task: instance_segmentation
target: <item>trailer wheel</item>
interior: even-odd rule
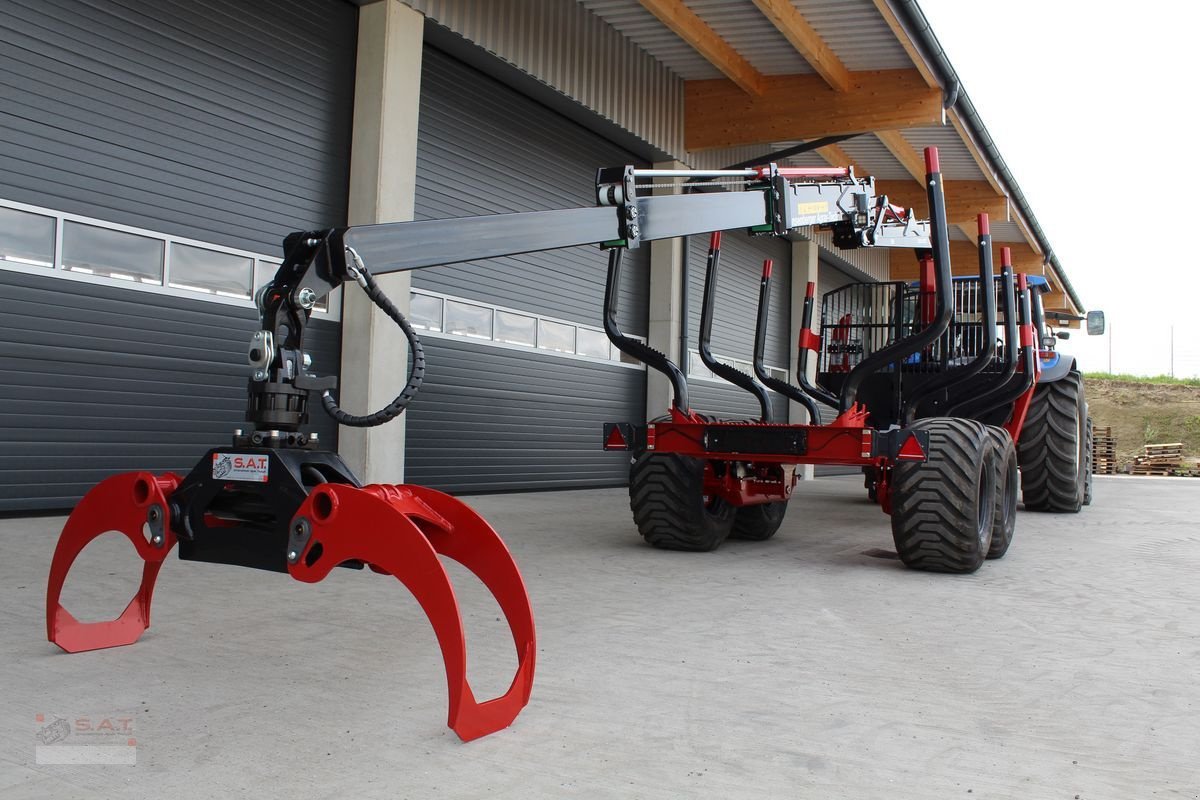
[[[754,541],[765,541],[775,535],[782,523],[787,510],[788,501],[779,501],[743,506],[736,509],[735,519],[730,538]]]
[[[652,546],[664,549],[691,551],[710,551],[716,549],[732,532],[736,509],[722,499],[703,495],[704,460],[672,453],[641,452],[631,463],[629,488],[630,504],[636,526],[643,537]]]
[[[1018,466],[1016,448],[1007,430],[997,426],[988,426],[988,432],[996,449],[996,499],[991,541],[986,558],[993,559],[1003,558],[1009,547],[1015,531],[1017,510],[1018,488]]]
[[[1087,428],[1086,437],[1086,454],[1087,452],[1084,486],[1084,490],[1083,505],[1090,505],[1092,501],[1094,466],[1094,427],[1093,420],[1088,414],[1086,424]]]
[[[957,418],[927,418],[916,422],[912,427],[929,432],[928,460],[923,463],[901,462],[893,469],[891,522],[894,542],[901,560],[910,568],[949,573],[972,573],[982,565],[990,548],[996,505],[996,448],[983,423]]]
[[[1018,444],[1018,458],[1020,466],[1023,502],[1027,510],[1061,513],[1078,513],[1083,503],[1087,479],[1086,408],[1081,374],[1073,370],[1060,380],[1037,386]]]

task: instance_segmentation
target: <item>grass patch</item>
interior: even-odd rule
[[[1115,381],[1129,383],[1155,384],[1162,385],[1178,385],[1200,387],[1200,378],[1177,378],[1165,375],[1151,376],[1139,376],[1127,374],[1116,374],[1101,372],[1092,372],[1083,374],[1086,379]]]

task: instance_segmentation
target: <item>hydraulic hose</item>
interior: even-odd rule
[[[322,403],[325,411],[341,425],[364,428],[382,425],[399,416],[416,396],[422,383],[425,370],[425,359],[420,339],[408,321],[384,293],[355,250],[347,246],[353,265],[348,264],[347,268],[353,278],[362,288],[370,300],[394,321],[403,332],[408,342],[412,363],[406,386],[394,400],[383,408],[373,413],[362,415],[353,415],[341,409],[328,390],[322,395]]]

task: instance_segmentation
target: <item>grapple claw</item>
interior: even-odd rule
[[[329,482],[312,491],[294,517],[288,557],[290,574],[299,581],[318,582],[339,564],[349,561],[364,562],[377,572],[393,575],[412,592],[431,622],[442,651],[449,689],[448,725],[466,742],[509,726],[529,700],[535,668],[536,642],[533,616],[525,585],[510,552],[490,525],[461,501],[435,490],[411,485],[372,485],[361,488]],[[496,599],[510,627],[518,657],[517,673],[504,696],[478,703],[467,680],[465,634],[456,596],[438,553],[459,562],[479,578]]]
[[[160,476],[140,472],[121,474],[108,478],[89,491],[68,518],[54,553],[47,588],[47,634],[49,641],[70,653],[133,644],[149,626],[151,600],[156,578],[163,561],[177,541],[170,530],[169,507],[164,496],[176,488],[180,479],[171,473]],[[130,540],[144,563],[140,585],[127,607],[117,619],[103,622],[81,623],[60,604],[61,592],[71,566],[80,553],[92,540],[109,531],[121,532]],[[149,525],[150,540],[143,533],[143,527]]]

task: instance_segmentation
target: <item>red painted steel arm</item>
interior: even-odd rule
[[[89,491],[72,512],[59,539],[53,558],[48,581],[46,606],[48,640],[69,653],[133,644],[149,626],[151,601],[157,575],[164,560],[177,541],[170,530],[165,495],[173,491],[181,479],[170,473],[157,477],[149,473],[125,473],[108,478]],[[80,622],[61,605],[61,593],[69,570],[80,553],[91,541],[110,531],[121,533],[129,539],[144,563],[141,581],[137,591],[121,615],[116,620],[88,623]],[[154,527],[161,537],[158,544],[148,540],[142,530],[153,510],[160,516]]]
[[[326,484],[313,491],[293,518],[293,528],[303,518],[311,525],[311,535],[288,570],[297,581],[318,582],[340,563],[361,560],[378,572],[395,576],[412,592],[431,622],[443,654],[449,692],[448,725],[464,740],[471,740],[509,726],[529,700],[535,668],[536,642],[533,615],[523,580],[507,547],[487,522],[458,499],[427,488],[405,485],[373,485],[359,489],[344,485]],[[517,672],[507,692],[500,697],[479,703],[467,681],[465,634],[454,590],[437,554],[456,560],[478,577],[497,599],[511,629],[518,660]]]

